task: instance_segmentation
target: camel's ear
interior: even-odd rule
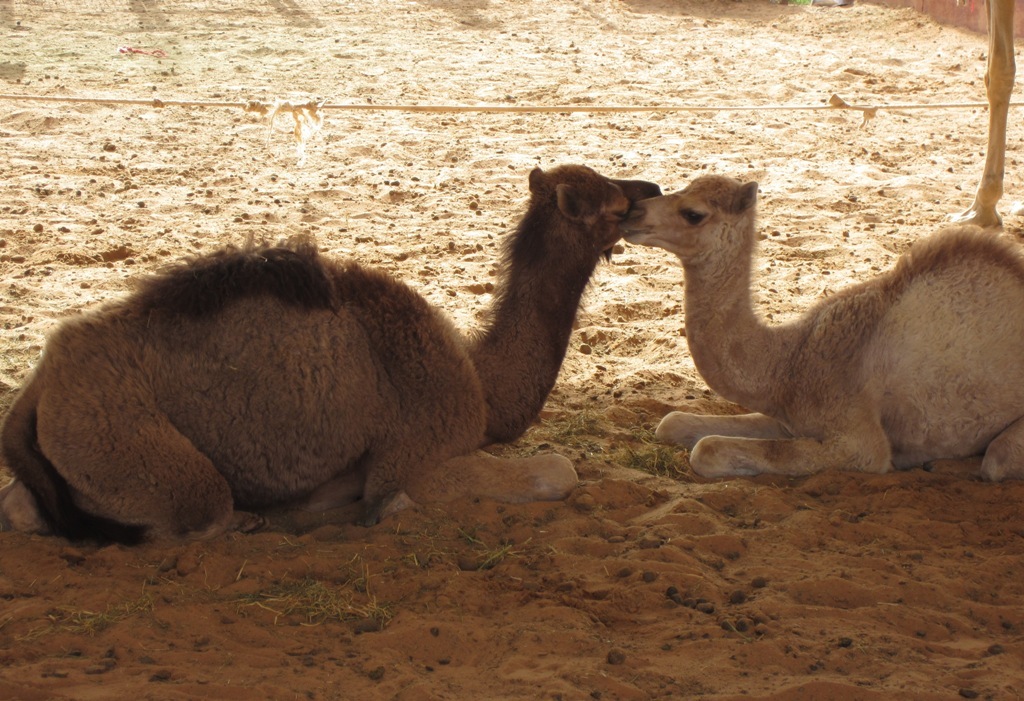
[[[540,188],[545,178],[544,172],[540,167],[536,167],[530,172],[529,179],[529,188],[532,193],[536,193]]]
[[[557,205],[562,214],[571,220],[577,220],[584,216],[584,207],[574,188],[567,184],[561,183],[556,186]]]
[[[755,205],[758,191],[758,184],[755,182],[750,182],[740,187],[733,200],[732,205],[732,209],[734,213],[738,214],[743,212]]]

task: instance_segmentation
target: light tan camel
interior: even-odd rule
[[[482,446],[519,437],[537,416],[558,375],[582,295],[595,268],[620,237],[619,225],[634,200],[661,194],[653,183],[608,179],[581,165],[530,173],[531,201],[516,231],[507,239],[492,314],[482,329],[466,337],[414,290],[384,273],[349,262],[323,261],[312,244],[227,250],[193,260],[145,282],[135,294],[64,322],[48,340],[43,357],[14,403],[0,435],[3,456],[17,479],[0,494],[0,507],[9,525],[76,538],[101,538],[130,542],[145,538],[209,537],[231,527],[250,528],[256,518],[242,512],[297,501],[322,510],[362,495],[365,525],[413,499],[445,501],[455,494],[481,494],[512,501],[561,499],[577,484],[572,464],[557,455],[510,461],[471,453]]]
[[[656,431],[660,440],[690,447],[692,468],[701,475],[715,477],[769,473],[803,475],[830,468],[874,472],[914,466],[936,459],[984,455],[980,472],[991,481],[1024,477],[1024,277],[1024,256],[1016,245],[973,227],[954,227],[917,243],[890,271],[828,297],[793,322],[770,326],[756,313],[751,296],[751,269],[754,252],[757,185],[719,176],[698,178],[682,191],[637,203],[622,229],[628,241],[666,249],[678,256],[684,267],[686,335],[694,363],[709,386],[725,398],[757,413],[735,416],[703,416],[674,412],[664,418]]]
[[[1016,0],[986,0],[987,25],[989,37],[989,47],[985,80],[989,111],[989,130],[985,164],[974,202],[968,210],[952,218],[956,223],[973,224],[984,227],[998,227],[1003,224],[996,208],[1003,193],[1007,121],[1009,105],[1015,77],[1014,34],[1014,13]]]

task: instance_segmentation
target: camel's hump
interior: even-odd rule
[[[233,300],[262,294],[274,296],[287,303],[306,309],[330,309],[336,306],[332,266],[321,258],[315,244],[307,239],[272,245],[228,246],[217,251],[189,259],[143,280],[133,296],[133,302],[144,312],[161,311],[199,317],[215,313]]]

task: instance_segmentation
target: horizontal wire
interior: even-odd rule
[[[832,103],[817,105],[658,105],[640,106],[618,105],[558,105],[548,106],[506,105],[424,105],[315,103],[319,110],[374,111],[394,111],[420,113],[610,113],[762,111],[847,109],[864,112],[883,110],[963,109],[988,108],[987,102],[958,103],[908,104],[873,105],[868,107],[850,105],[834,96]],[[242,108],[248,111],[271,111],[275,103],[220,101],[168,100],[156,98],[141,99],[102,97],[47,96],[16,94],[0,94],[0,100],[137,105],[159,108],[175,106],[192,107]],[[1024,103],[1010,103],[1009,107],[1022,107]]]

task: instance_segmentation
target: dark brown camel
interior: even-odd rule
[[[362,493],[366,525],[412,499],[448,498],[453,490],[472,490],[511,501],[563,498],[576,483],[572,465],[555,455],[510,462],[472,452],[483,445],[518,438],[537,416],[559,372],[580,300],[595,268],[620,237],[619,224],[634,201],[661,194],[656,184],[608,179],[581,165],[532,171],[528,211],[506,244],[491,319],[480,331],[465,338],[444,315],[402,282],[356,263],[323,261],[312,244],[227,250],[194,260],[144,282],[135,294],[64,322],[49,339],[42,359],[17,398],[2,427],[2,455],[17,479],[0,492],[0,513],[12,527],[51,532],[70,538],[99,538],[131,542],[146,538],[209,537],[232,527],[250,527],[253,518],[244,512],[302,500],[321,509]]]

